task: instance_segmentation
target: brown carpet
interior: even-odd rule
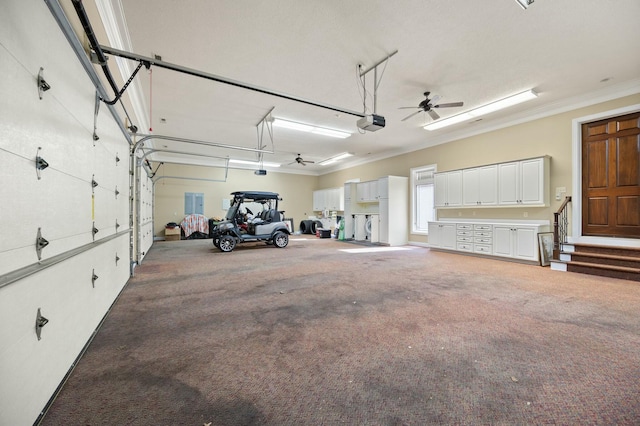
[[[207,240],[155,243],[45,417],[43,425],[269,425],[582,424],[640,424],[640,286],[635,282],[552,271],[548,268],[439,252],[417,247],[408,250],[355,254],[338,250],[360,248],[353,244],[308,236],[309,240],[291,241],[285,250],[262,244],[241,244],[231,253],[221,253]]]

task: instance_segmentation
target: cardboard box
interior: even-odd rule
[[[174,228],[165,228],[165,241],[176,241],[181,239],[181,231],[180,227],[176,227]]]

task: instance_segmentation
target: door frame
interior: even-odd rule
[[[569,237],[569,243],[587,243],[605,245],[630,246],[638,246],[638,240],[630,238],[598,237],[582,236],[582,124],[624,115],[637,112],[640,112],[640,103],[628,106],[572,119],[572,178],[573,182],[572,189],[572,199],[571,203],[572,213],[572,219],[571,234]]]

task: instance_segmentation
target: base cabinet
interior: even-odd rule
[[[549,231],[549,221],[531,221],[532,223],[467,222],[466,222],[438,221],[429,223],[429,244],[431,248],[510,258],[524,261],[539,262],[539,251],[537,233]]]

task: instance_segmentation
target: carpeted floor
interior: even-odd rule
[[[221,253],[207,240],[156,242],[130,282],[87,351],[44,418],[43,425],[373,425],[481,424],[640,425],[640,286],[635,282],[551,271],[546,268],[440,252],[412,246],[398,251],[343,252],[359,246],[310,237],[291,241],[286,249],[246,242],[231,253]]]

